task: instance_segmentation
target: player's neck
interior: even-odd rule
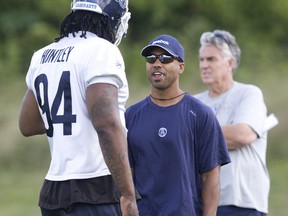
[[[168,106],[173,105],[177,103],[184,97],[185,93],[185,92],[180,89],[177,90],[169,93],[160,91],[152,91],[150,95],[152,102],[160,106]]]

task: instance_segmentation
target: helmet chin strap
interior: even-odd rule
[[[119,45],[123,37],[127,34],[128,26],[128,22],[131,17],[131,13],[130,12],[126,12],[121,18],[121,20],[117,31],[115,35],[115,40],[114,44],[117,46]]]

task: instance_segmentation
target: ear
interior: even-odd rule
[[[230,58],[228,61],[229,65],[231,68],[231,69],[235,66],[236,62],[237,61],[233,58]]]
[[[179,62],[179,74],[182,74],[183,73],[185,68],[185,64],[183,62]]]

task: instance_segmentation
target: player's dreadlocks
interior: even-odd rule
[[[115,35],[109,21],[109,17],[93,12],[88,11],[84,11],[78,10],[80,11],[73,11],[65,17],[60,27],[60,37],[56,38],[55,41],[57,42],[63,38],[68,36],[69,33],[72,33],[75,38],[75,33],[80,32],[82,32],[80,36],[86,38],[86,32],[88,31],[93,33],[102,38],[114,43],[115,39]]]

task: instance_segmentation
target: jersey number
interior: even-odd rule
[[[36,95],[39,106],[42,111],[42,114],[45,114],[47,119],[48,125],[48,130],[46,127],[46,132],[48,137],[53,137],[54,129],[53,124],[63,124],[63,135],[72,135],[72,123],[76,123],[76,115],[72,115],[72,99],[71,94],[70,75],[70,71],[64,71],[61,76],[57,92],[52,104],[51,110],[49,106],[48,93],[48,80],[46,75],[44,74],[39,75],[35,80],[35,83],[34,83],[36,91]],[[57,115],[61,102],[63,102],[63,115]],[[40,88],[42,85],[42,89]]]

